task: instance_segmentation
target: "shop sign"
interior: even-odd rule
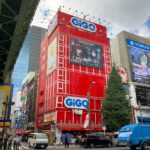
[[[73,97],[66,97],[64,101],[64,103],[67,108],[80,109],[87,109],[88,105],[88,99],[87,98]]]
[[[56,119],[56,113],[54,111],[53,113],[45,114],[44,117],[44,122],[46,122],[55,121]]]
[[[78,18],[73,17],[72,19],[71,17],[71,24],[76,27],[86,30],[93,32],[96,32],[96,25],[95,25],[92,23],[82,20]]]

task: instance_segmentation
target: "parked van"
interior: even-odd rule
[[[129,124],[131,125],[127,125],[121,128],[119,132],[118,141],[118,145],[120,145],[129,146],[131,150],[136,150],[137,147],[139,147],[142,149],[140,150],[145,150],[149,149],[150,143],[150,124]]]
[[[30,135],[29,133],[28,142],[28,146],[31,147],[35,148],[38,147],[46,149],[48,145],[48,138],[46,134],[42,133],[31,133]]]

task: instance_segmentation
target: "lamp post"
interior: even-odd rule
[[[89,133],[91,133],[91,129],[90,124],[91,120],[90,113],[91,113],[90,108],[90,92],[92,88],[95,83],[96,82],[92,81],[89,86],[87,93],[87,97],[89,105],[88,103],[88,105],[87,112],[88,110],[89,120]]]

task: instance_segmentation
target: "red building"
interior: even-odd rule
[[[48,32],[43,40],[41,45],[40,60],[39,79],[38,96],[37,109],[36,124],[38,128],[46,130],[47,129],[58,134],[62,131],[85,131],[89,130],[89,126],[84,127],[85,122],[88,111],[88,104],[87,93],[90,92],[90,130],[101,130],[103,122],[102,115],[100,111],[102,107],[102,102],[104,98],[107,81],[109,75],[111,70],[110,53],[109,39],[107,37],[106,31],[106,27],[66,14],[62,12],[57,12],[56,16],[52,20],[50,24],[50,28]],[[96,84],[92,84],[93,81]]]

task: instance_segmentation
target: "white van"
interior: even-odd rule
[[[31,147],[35,148],[38,147],[46,149],[48,145],[48,138],[46,134],[42,133],[30,133],[28,139],[28,146]]]

